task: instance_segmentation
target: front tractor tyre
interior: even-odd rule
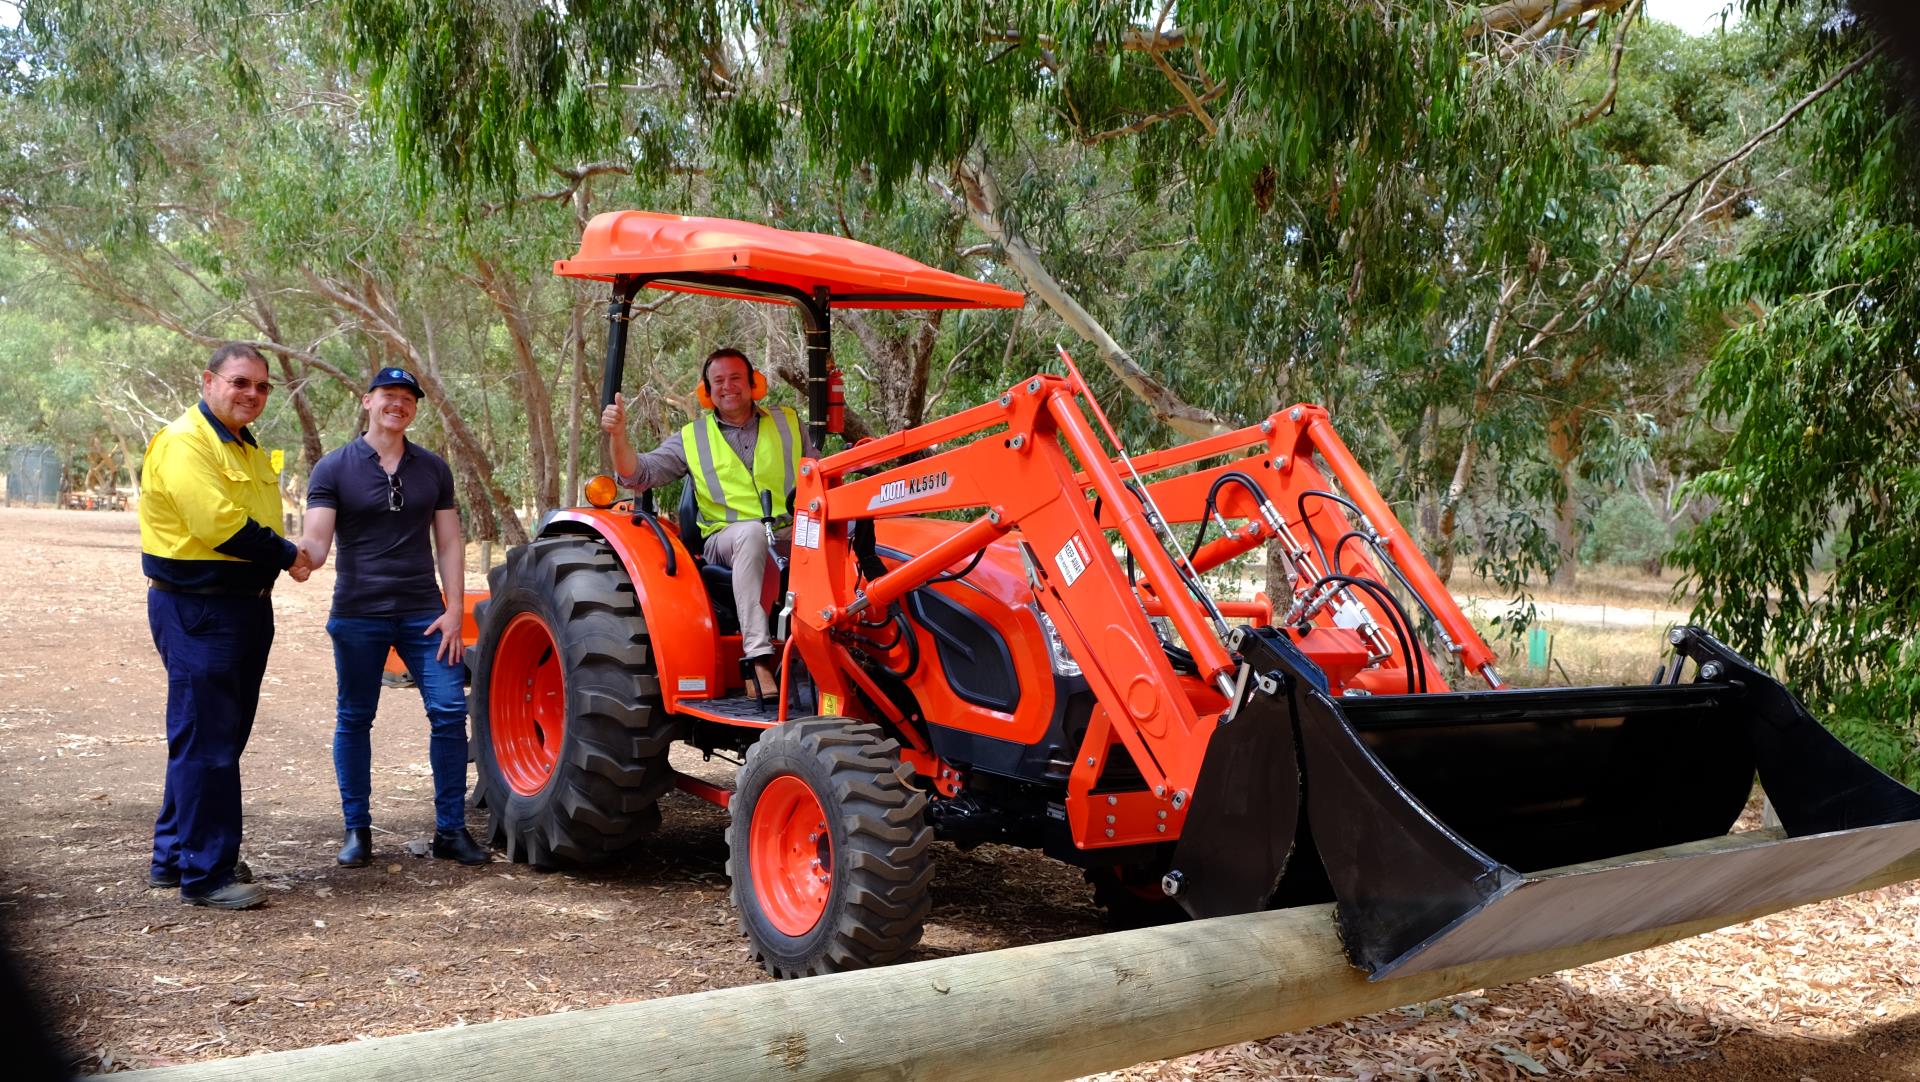
[[[912,770],[899,760],[899,744],[875,726],[839,717],[796,720],[767,730],[748,751],[730,806],[728,875],[732,878],[731,897],[755,958],[775,977],[788,978],[859,969],[898,961],[919,941],[930,906],[932,828],[927,824],[927,796],[911,784]]]
[[[492,592],[476,648],[472,719],[479,802],[491,813],[490,843],[513,859],[541,867],[594,864],[632,846],[659,823],[658,799],[674,782],[666,754],[677,732],[661,701],[651,642],[631,580],[612,550],[597,538],[546,537],[509,551],[506,563],[490,572]]]

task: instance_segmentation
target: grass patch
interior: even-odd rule
[[[1646,684],[1672,650],[1658,628],[1605,628],[1582,625],[1557,625],[1541,623],[1550,636],[1551,660],[1544,669],[1529,669],[1526,643],[1493,638],[1485,625],[1479,628],[1491,647],[1502,655],[1497,665],[1502,676],[1515,685],[1523,687]]]

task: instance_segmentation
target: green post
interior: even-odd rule
[[[1550,655],[1550,638],[1546,629],[1537,626],[1529,629],[1527,638],[1528,654],[1528,665],[1530,669],[1543,670],[1548,666]]]

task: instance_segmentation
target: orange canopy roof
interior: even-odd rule
[[[755,285],[799,290],[812,297],[824,288],[832,307],[904,309],[947,308],[1019,308],[1025,302],[1021,293],[938,270],[884,249],[838,236],[783,230],[752,223],[712,217],[691,217],[636,211],[597,214],[588,224],[574,258],[555,261],[556,275],[607,281],[626,276],[647,276],[652,288],[784,304],[789,298],[755,289]]]

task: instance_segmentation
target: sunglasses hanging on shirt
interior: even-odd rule
[[[386,474],[389,487],[388,498],[388,510],[396,512],[404,508],[404,495],[402,491],[402,483],[397,473]]]

